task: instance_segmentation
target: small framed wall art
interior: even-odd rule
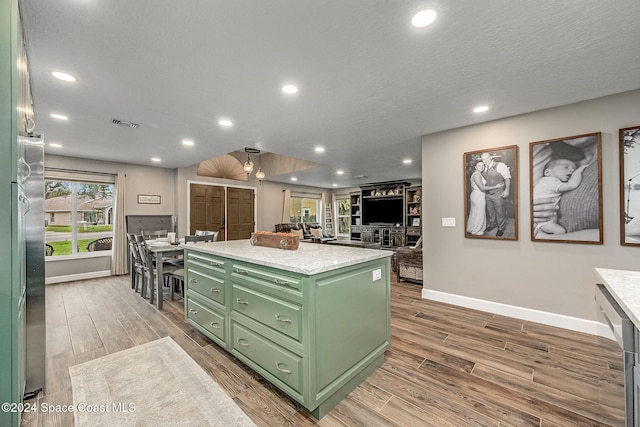
[[[620,232],[621,244],[627,246],[640,246],[640,126],[619,129],[620,180],[620,211],[621,215],[620,222]]]
[[[464,183],[465,237],[507,240],[518,240],[518,234],[518,160],[518,147],[514,145],[463,153]]]
[[[137,199],[138,204],[161,204],[161,196],[159,195],[148,195],[138,194]]]
[[[530,143],[530,191],[531,241],[598,244],[603,244],[601,145],[601,132]]]

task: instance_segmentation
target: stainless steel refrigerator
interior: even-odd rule
[[[44,145],[42,136],[19,136],[18,140],[24,161],[23,170],[20,186],[26,201],[22,219],[22,225],[25,238],[26,284],[26,299],[25,398],[33,397],[45,387],[46,336],[45,317],[45,283],[44,260],[45,237],[44,220],[44,196],[45,192],[44,175]]]

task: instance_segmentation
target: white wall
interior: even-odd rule
[[[596,319],[594,300],[595,267],[640,270],[640,247],[621,247],[619,237],[620,215],[619,201],[618,132],[620,128],[640,125],[640,90],[552,109],[424,136],[422,146],[424,262],[423,296],[437,299],[451,297],[453,302],[471,306],[484,301],[557,314],[553,322],[563,323],[563,316],[591,321]],[[530,238],[529,167],[529,143],[538,141],[602,131],[602,176],[604,231],[604,245],[532,242]],[[519,241],[469,239],[464,237],[464,179],[462,159],[464,152],[487,149],[507,145],[518,145],[519,171]],[[456,228],[441,228],[441,217],[456,217]]]

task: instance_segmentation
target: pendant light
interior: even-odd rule
[[[243,164],[243,169],[246,173],[248,179],[254,168],[254,164],[250,158],[250,154],[259,154],[260,150],[254,148],[246,147],[244,150],[247,154],[247,161]],[[260,166],[255,175],[261,185],[265,177],[265,173],[262,170]]]

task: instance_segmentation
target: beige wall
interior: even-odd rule
[[[174,183],[174,171],[170,169],[138,165],[91,160],[45,154],[45,167],[97,172],[116,174],[123,171],[126,175],[126,186],[125,215],[173,215],[175,202]],[[161,204],[137,204],[137,194],[152,194],[161,196]]]
[[[640,247],[621,247],[619,236],[620,214],[619,204],[618,129],[640,125],[640,90],[482,124],[424,136],[422,147],[424,261],[424,289],[583,319],[596,320],[594,299],[595,267],[636,270],[640,269]],[[529,142],[602,131],[602,178],[604,226],[604,245],[531,242],[529,228]],[[464,191],[462,158],[464,152],[516,144],[519,148],[519,241],[469,239],[464,237]],[[456,217],[456,228],[441,228],[441,217]]]
[[[116,174],[123,171],[126,175],[126,188],[125,215],[174,215],[174,170],[136,165],[107,162],[46,154],[45,159],[45,167]],[[72,277],[85,278],[96,272],[106,272],[110,270],[111,257],[107,255],[103,257],[85,258],[66,260],[57,259],[48,256],[45,265],[45,276],[49,279],[59,277]],[[161,196],[161,204],[137,204],[137,194],[153,194]]]

